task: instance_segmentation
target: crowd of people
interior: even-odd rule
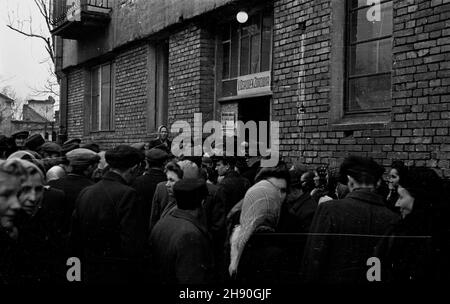
[[[149,282],[160,284],[222,284],[231,283],[254,284],[313,284],[317,282],[329,284],[363,284],[368,282],[368,260],[375,257],[380,261],[381,281],[386,283],[429,282],[448,279],[450,267],[448,262],[450,237],[449,204],[449,183],[430,168],[405,166],[401,161],[394,161],[389,172],[372,159],[359,156],[347,156],[336,169],[324,164],[313,169],[302,164],[288,164],[280,160],[276,167],[261,167],[261,157],[218,155],[195,157],[173,157],[167,127],[161,126],[156,139],[146,143],[121,145],[103,152],[97,143],[71,139],[61,145],[46,141],[39,135],[30,136],[21,146],[3,148],[0,161],[0,283],[9,284],[36,283],[66,283],[67,259],[76,256],[81,262],[81,281],[90,284]]]

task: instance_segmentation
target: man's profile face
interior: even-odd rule
[[[229,168],[229,166],[228,165],[224,165],[223,161],[218,161],[216,166],[216,170],[217,170],[219,176],[224,176],[228,170]]]

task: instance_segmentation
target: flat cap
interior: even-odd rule
[[[27,131],[21,131],[17,132],[11,135],[12,138],[22,138],[24,139],[28,137],[29,136],[29,132]]]
[[[183,178],[174,184],[173,189],[175,197],[177,202],[178,208],[191,210],[196,208],[200,206],[203,199],[207,196],[208,192],[206,183],[203,179],[197,178]]]
[[[79,148],[79,144],[75,143],[70,143],[68,144],[63,144],[61,151],[62,154],[64,155],[68,153],[68,152],[73,150]]]
[[[120,145],[110,150],[106,151],[105,156],[106,161],[112,168],[121,169],[126,169],[130,168],[139,163],[144,159],[144,153],[128,145]]]
[[[100,152],[100,148],[99,145],[93,142],[90,142],[80,145],[80,148],[83,148],[88,149],[94,152],[98,153]]]
[[[71,139],[64,142],[63,145],[67,145],[75,143],[79,145],[80,145],[81,141],[81,139],[77,138],[73,138],[75,139]]]
[[[100,160],[100,156],[95,152],[91,150],[83,148],[78,148],[68,152],[66,155],[67,160],[69,161],[71,165],[88,165],[99,161]]]
[[[135,148],[139,150],[144,150],[145,146],[145,143],[141,142],[142,143],[135,143],[130,146],[134,148]]]
[[[26,139],[24,143],[24,145],[27,149],[35,151],[43,144],[45,143],[45,141],[43,137],[39,134],[33,134],[33,135]]]
[[[169,158],[169,154],[163,150],[157,148],[153,148],[145,152],[145,156],[147,160],[156,161],[163,161]]]
[[[47,142],[45,143],[39,147],[40,150],[44,152],[51,153],[61,153],[61,146],[56,143],[52,142]]]

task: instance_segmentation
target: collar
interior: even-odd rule
[[[344,199],[353,199],[365,202],[366,203],[377,205],[385,206],[385,204],[382,197],[373,191],[373,190],[365,188],[358,188],[349,193]]]
[[[119,174],[115,172],[111,171],[108,171],[103,177],[102,179],[105,180],[114,181],[119,182],[125,185],[129,185],[128,184],[124,178]]]
[[[199,218],[196,217],[187,210],[184,210],[176,208],[171,214],[174,217],[178,218],[183,219],[190,222],[200,230],[203,234],[209,238],[209,235],[206,228]]]

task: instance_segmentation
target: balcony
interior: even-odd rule
[[[111,3],[112,5],[113,0],[51,0],[52,7],[50,8],[51,16],[51,21],[53,28],[51,32],[52,35],[59,36],[65,39],[70,39],[79,40],[93,36],[102,31],[110,21]]]

